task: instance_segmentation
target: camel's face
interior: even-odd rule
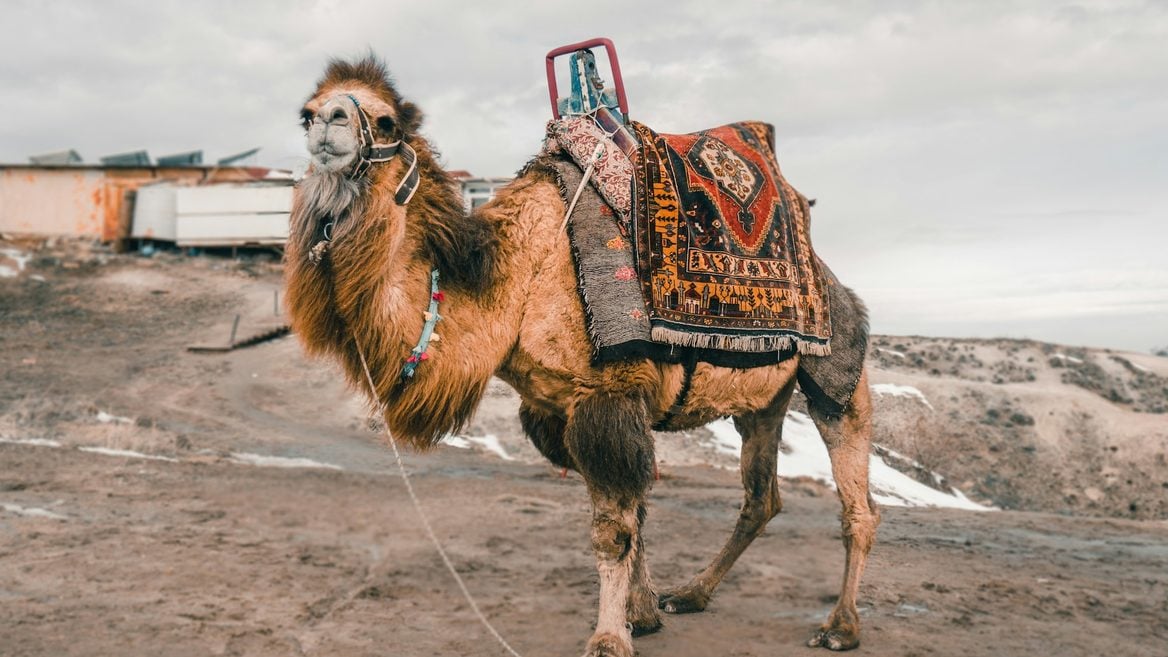
[[[347,174],[358,164],[361,155],[360,124],[358,113],[363,110],[368,118],[371,131],[378,142],[395,140],[400,133],[397,128],[397,113],[389,104],[365,87],[357,85],[342,85],[323,89],[306,103],[301,112],[301,118],[306,131],[306,144],[312,160],[312,173]]]

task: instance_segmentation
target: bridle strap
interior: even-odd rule
[[[358,134],[361,146],[358,162],[350,174],[351,179],[358,179],[367,173],[373,164],[390,161],[400,153],[406,165],[406,170],[395,192],[394,201],[399,205],[406,205],[412,198],[417,189],[420,177],[417,167],[417,157],[415,151],[402,139],[386,144],[375,144],[369,118],[357,99],[352,94],[346,94],[357,109],[359,125]]]

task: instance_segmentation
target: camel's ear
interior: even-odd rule
[[[417,105],[407,101],[401,103],[399,110],[399,120],[402,130],[408,135],[415,134],[421,126],[423,118],[423,114]]]

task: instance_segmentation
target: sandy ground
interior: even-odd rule
[[[421,529],[387,449],[365,425],[365,410],[327,365],[305,361],[292,337],[225,354],[188,354],[187,345],[225,340],[235,313],[242,314],[241,336],[270,327],[279,268],[274,264],[166,256],[150,259],[71,253],[33,256],[20,276],[0,279],[0,440],[0,506],[0,655],[503,655],[475,620]],[[865,625],[862,655],[1168,655],[1168,522],[1016,511],[972,512],[888,507],[860,598]],[[495,435],[508,461],[479,446],[405,456],[428,514],[468,585],[503,634],[523,655],[579,655],[594,619],[598,585],[588,543],[588,506],[581,481],[540,464],[518,434],[512,393],[494,386],[467,436]],[[705,614],[668,618],[664,631],[635,641],[641,656],[815,654],[801,645],[835,600],[843,560],[834,495],[815,481],[782,481],[786,509],[740,561]],[[654,488],[645,540],[654,577],[662,587],[683,582],[721,546],[742,497],[736,472],[699,446],[701,435],[660,435],[664,477]],[[887,378],[913,377],[935,406],[943,404],[926,371],[888,366]],[[337,467],[267,467],[248,464],[249,454],[308,460]],[[967,462],[956,481],[977,496],[985,473]],[[887,408],[906,414],[913,399],[892,397]],[[85,451],[95,448],[132,451],[167,460]]]

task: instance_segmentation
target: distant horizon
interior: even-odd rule
[[[939,340],[1015,341],[1020,342],[1033,342],[1071,349],[1081,349],[1128,353],[1168,358],[1168,356],[1157,354],[1156,350],[1168,350],[1168,345],[1163,344],[1145,349],[1111,345],[1075,343],[1052,339],[1020,335],[986,334],[970,334],[966,335],[899,332],[886,332],[872,329],[871,335],[892,338]]]

